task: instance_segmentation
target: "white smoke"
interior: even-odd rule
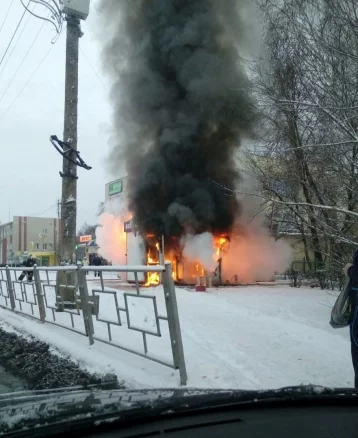
[[[252,283],[258,281],[270,281],[274,279],[275,273],[283,273],[289,266],[291,259],[291,250],[288,244],[281,240],[275,241],[264,228],[256,224],[249,224],[243,231],[233,234],[226,253],[223,257],[222,262],[222,278],[223,282],[227,282]]]
[[[262,199],[254,195],[259,193],[258,183],[255,177],[248,172],[241,170],[242,180],[236,194],[241,206],[241,213],[234,226],[229,245],[227,246],[223,256],[222,273],[222,280],[225,282],[251,283],[257,281],[271,281],[276,273],[284,273],[291,263],[292,254],[290,245],[281,239],[276,240],[276,237],[271,234],[267,226],[267,212],[270,205],[262,205]]]
[[[126,265],[126,234],[124,231],[124,222],[129,219],[130,216],[126,208],[126,200],[122,197],[118,197],[106,203],[104,212],[101,215],[98,220],[98,226],[96,229],[96,238],[100,254],[114,265]]]
[[[208,271],[214,271],[217,265],[217,261],[215,260],[215,256],[214,239],[212,234],[208,232],[203,232],[205,233],[194,235],[187,235],[183,236],[181,240],[181,244],[183,248],[183,256],[190,261],[195,262],[199,262],[204,269]]]

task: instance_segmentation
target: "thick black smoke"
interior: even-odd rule
[[[239,205],[233,197],[228,197],[217,183],[234,187],[239,177],[233,157],[242,137],[250,133],[253,117],[252,103],[248,93],[248,81],[237,52],[243,39],[243,24],[240,17],[243,0],[102,0],[101,9],[108,37],[104,51],[104,63],[114,81],[111,92],[114,109],[115,130],[118,139],[110,157],[113,171],[125,160],[128,174],[129,206],[140,232],[177,237],[185,232],[229,232],[239,211]]]

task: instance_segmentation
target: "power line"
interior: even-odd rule
[[[130,8],[140,17],[141,17],[141,15],[133,6],[128,0],[125,0],[125,1]]]
[[[104,88],[107,89],[107,87],[100,76],[91,62],[85,53],[80,46],[80,51],[93,71],[94,73],[97,77],[101,83]]]
[[[19,36],[12,48],[11,51],[4,64],[1,71],[0,72],[0,77],[5,69],[16,47],[31,17],[30,14],[26,22],[25,23],[24,27],[23,27]],[[36,8],[36,4],[34,8],[34,9]]]
[[[32,42],[30,46],[22,60],[7,86],[4,91],[0,98],[0,104],[2,100],[7,91],[11,85],[20,69],[27,57],[37,39],[43,28],[46,23],[45,21],[41,26],[35,37]],[[1,77],[1,72],[0,75]]]
[[[37,216],[38,215],[46,212],[57,206],[57,203],[51,206],[46,209],[36,213],[30,214],[29,217]]]
[[[1,114],[0,121],[1,121],[9,111],[17,99],[21,94],[31,80],[43,63],[51,51],[54,46],[55,45],[51,45],[51,46],[35,69],[32,74],[24,85],[6,110],[2,115]]]
[[[54,38],[52,42],[54,43],[62,31],[63,20],[61,11],[58,5],[55,0],[53,0],[54,6],[49,3],[47,3],[43,0],[32,0],[32,1],[40,4],[48,9],[49,13],[47,17],[43,17],[34,13],[34,8],[31,12],[28,7],[31,0],[29,2],[26,7],[22,0],[20,0],[21,3],[26,10],[33,16],[42,20],[47,21],[53,25],[56,29],[57,37]],[[51,16],[52,20],[48,18]]]
[[[10,10],[14,1],[15,0],[12,0],[8,8],[5,16],[0,28],[0,34],[2,30],[5,23]]]
[[[25,15],[27,11],[26,9],[25,9],[20,19],[14,32],[6,49],[0,61],[0,67],[7,53],[14,38]],[[27,6],[29,6],[30,2],[30,0],[29,0]]]

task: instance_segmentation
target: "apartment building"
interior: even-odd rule
[[[0,224],[0,264],[19,264],[31,254],[37,258],[39,265],[51,266],[57,263],[56,256],[58,246],[60,227],[60,220],[57,218],[47,218],[18,216],[14,216],[12,221],[4,224]]]

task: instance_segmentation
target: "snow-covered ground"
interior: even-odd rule
[[[334,330],[329,326],[330,308],[336,298],[331,292],[305,288],[296,289],[283,285],[258,285],[244,287],[211,289],[206,293],[198,293],[181,288],[176,289],[188,376],[188,386],[215,388],[247,388],[254,389],[273,388],[304,383],[341,387],[353,386],[353,373],[350,357],[349,329]],[[179,385],[179,372],[100,342],[89,346],[87,337],[57,326],[40,322],[0,308],[1,325],[31,334],[43,341],[48,342],[80,362],[92,372],[113,372],[130,387],[171,387]],[[153,330],[155,325],[151,310],[151,300],[133,301],[130,305],[131,324]],[[170,360],[169,338],[166,323],[161,322],[162,338],[147,336],[149,351],[158,357]],[[141,351],[142,345],[142,333],[130,331],[125,326],[112,328],[113,341]],[[101,296],[100,315],[103,319],[115,319],[113,295]],[[157,296],[159,314],[164,313],[163,291],[160,287],[144,289],[143,294]],[[107,340],[107,324],[95,321],[96,336]],[[70,325],[70,315],[56,313],[56,319]],[[75,328],[83,332],[82,317],[74,316]],[[117,289],[118,305],[122,306],[123,294]],[[91,281],[92,288],[98,288],[98,283]]]

